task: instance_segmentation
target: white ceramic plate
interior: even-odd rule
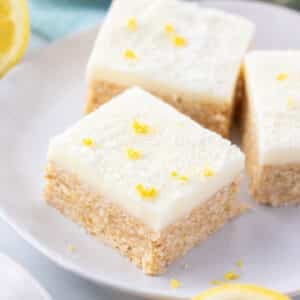
[[[50,300],[50,297],[47,293],[39,284],[25,269],[8,257],[0,253],[0,280],[1,284],[0,293],[0,299],[11,300],[29,299],[32,300]]]
[[[0,154],[1,159],[0,178],[1,199],[0,204],[1,216],[26,240],[59,265],[96,282],[149,297],[167,297],[183,299],[209,287],[212,280],[222,279],[222,275],[227,271],[232,270],[236,261],[241,258],[245,264],[241,281],[265,285],[285,293],[294,294],[300,290],[300,267],[299,254],[300,208],[273,209],[255,206],[252,212],[231,223],[205,243],[171,266],[167,273],[160,277],[147,277],[116,252],[88,236],[78,227],[47,206],[42,198],[43,178],[43,171],[49,138],[63,130],[82,116],[86,90],[84,82],[85,66],[96,33],[95,29],[56,43],[40,53],[31,56],[0,82],[0,137],[1,141]],[[264,48],[300,48],[300,16],[289,10],[261,3],[240,1],[208,1],[201,4],[222,9],[250,17],[257,25],[258,29],[255,47]],[[169,286],[169,280],[172,276],[182,281],[182,288],[172,292]],[[245,200],[249,200],[244,183],[240,197]],[[71,242],[78,250],[73,254],[69,253],[67,246]],[[191,266],[187,271],[181,267],[186,263]]]

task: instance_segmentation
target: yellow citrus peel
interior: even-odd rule
[[[176,279],[172,278],[170,281],[170,286],[172,289],[176,289],[180,287],[181,286],[181,282]]]
[[[265,288],[253,285],[237,284],[224,284],[210,289],[192,298],[192,300],[222,300],[226,299],[253,300],[291,300],[290,298],[279,293]]]
[[[205,167],[203,170],[203,176],[206,177],[210,177],[214,176],[214,172],[212,168],[208,167]]]
[[[87,147],[91,147],[95,144],[94,143],[93,139],[87,137],[82,139],[82,144]]]
[[[140,158],[141,158],[141,152],[135,149],[131,148],[127,148],[127,158],[131,160],[136,160]]]
[[[166,24],[164,28],[165,33],[167,34],[171,34],[175,32],[175,30],[174,26],[170,24]]]
[[[277,73],[276,79],[279,81],[283,81],[287,79],[288,78],[288,74],[286,73],[279,73],[278,75]]]
[[[127,26],[130,31],[135,31],[137,27],[137,22],[135,18],[133,17],[132,17],[128,19],[127,22]]]
[[[231,271],[229,273],[228,271],[225,275],[224,273],[224,279],[227,280],[231,281],[232,280],[236,280],[240,278],[240,275],[237,274]]]
[[[174,35],[172,38],[172,43],[173,41],[174,46],[179,47],[183,47],[187,45],[187,42],[185,38],[181,36],[177,35]]]
[[[142,199],[146,200],[153,201],[154,199],[157,195],[157,190],[153,187],[146,188],[146,187],[141,184],[137,184],[136,186],[136,190],[139,194]]]
[[[138,120],[134,120],[132,124],[133,131],[137,134],[145,134],[149,133],[150,128],[149,127],[147,124],[139,122]]]
[[[123,53],[124,58],[128,60],[134,60],[136,59],[136,55],[134,51],[130,49],[126,49]]]
[[[30,26],[28,9],[26,0],[1,0],[0,3],[0,78],[12,67],[17,63],[18,63],[23,56],[27,48],[29,39],[30,31]]]

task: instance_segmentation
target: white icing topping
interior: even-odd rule
[[[243,169],[244,163],[244,156],[237,147],[231,145],[229,141],[202,127],[192,120],[150,94],[138,88],[132,88],[103,105],[97,110],[84,118],[64,133],[52,139],[50,144],[48,158],[63,168],[77,176],[81,181],[122,207],[132,215],[138,218],[155,230],[159,231],[167,225],[186,215],[194,208],[214,194],[221,188],[231,183]],[[150,199],[143,199],[135,187],[139,184],[146,188],[154,187],[157,195]],[[140,125],[147,125],[147,130],[135,132],[133,126],[135,120]],[[133,159],[128,158],[128,149],[132,149],[140,154]],[[203,172],[212,169],[214,173],[207,176],[203,176]],[[175,169],[179,176],[171,176]]]
[[[250,99],[251,109],[255,126],[257,139],[259,161],[263,164],[282,164],[300,162],[300,51],[255,51],[247,56],[245,65],[248,95]]]
[[[88,65],[88,80],[102,80],[109,81],[126,86],[138,85],[149,90],[176,95],[199,101],[199,100],[228,102],[232,101],[241,62],[252,38],[254,30],[254,25],[244,18],[225,13],[217,10],[201,8],[198,4],[174,0],[133,0],[129,1],[115,0],[111,10],[99,34]],[[186,42],[185,46],[176,47],[172,41],[174,35],[182,36]],[[125,59],[123,53],[127,50],[133,50],[137,59]],[[129,30],[126,23],[134,17],[136,21],[136,30]],[[166,24],[172,25],[174,33],[166,34],[165,29]]]

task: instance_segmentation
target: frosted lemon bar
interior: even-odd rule
[[[245,104],[245,117],[244,140],[247,162],[247,167],[250,180],[250,191],[257,201],[275,206],[284,204],[300,202],[300,51],[256,51],[246,56],[245,67],[245,74],[247,98]]]
[[[98,36],[88,64],[88,75],[89,95],[86,107],[86,112],[91,112],[100,105],[130,86],[137,85],[160,97],[164,100],[206,127],[227,137],[231,122],[236,85],[242,60],[254,33],[254,25],[244,18],[212,9],[201,8],[198,4],[177,0],[133,0],[129,1],[115,0]]]
[[[238,187],[240,174],[244,166],[244,157],[240,150],[218,135],[202,127],[167,104],[139,88],[132,88],[117,96],[94,112],[88,115],[64,133],[52,139],[50,143],[46,173],[47,184],[45,194],[49,204],[59,209],[62,213],[83,226],[90,233],[102,239],[125,255],[148,274],[157,274],[163,272],[169,264],[184,254],[199,242],[206,239],[213,233],[233,217],[239,215],[241,208],[235,198]]]

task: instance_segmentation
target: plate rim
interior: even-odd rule
[[[52,298],[48,292],[40,283],[31,273],[30,271],[21,264],[14,259],[12,258],[8,255],[1,252],[0,253],[0,258],[5,260],[9,262],[9,264],[14,265],[14,268],[17,270],[21,271],[31,282],[34,287],[38,290],[40,294],[43,298],[43,300],[52,300]]]
[[[10,216],[10,215],[0,204],[0,218],[12,228],[19,236],[21,238],[36,249],[52,262],[63,269],[95,283],[101,285],[133,295],[140,296],[152,297],[156,299],[163,297],[169,299],[169,298],[181,300],[187,299],[177,295],[165,292],[152,291],[148,289],[136,287],[135,289],[120,281],[116,281],[103,277],[100,278],[89,273],[74,263],[63,258],[54,250],[46,246],[35,237],[35,235],[23,228],[22,223]],[[99,24],[69,35],[63,38],[61,38],[42,49],[35,50],[31,53],[27,55],[26,63],[30,62],[36,59],[37,56],[44,55],[54,47],[59,47],[61,43],[65,43],[67,41],[76,39],[85,34],[89,34],[93,31],[96,31],[101,23],[100,21]],[[205,0],[202,2],[209,2],[212,6],[216,3],[227,3],[231,4],[238,3],[245,5],[263,7],[267,9],[276,9],[285,11],[300,18],[300,13],[290,8],[273,3],[268,3],[257,0]],[[300,295],[300,284],[299,288],[285,293],[288,295],[292,297]]]

